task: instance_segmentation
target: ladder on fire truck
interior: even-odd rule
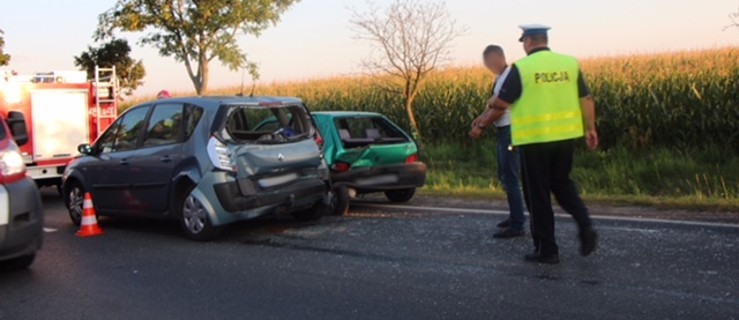
[[[97,131],[97,136],[101,135],[105,129],[101,124],[103,119],[111,119],[111,122],[117,118],[118,103],[119,83],[116,72],[115,66],[108,68],[102,68],[95,66],[94,84],[95,88],[95,103],[96,105],[95,112]],[[115,112],[103,112],[102,105],[109,105]]]

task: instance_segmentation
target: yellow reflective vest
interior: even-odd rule
[[[575,58],[545,50],[533,54],[520,60],[515,63],[521,78],[522,84],[521,96],[511,107],[511,122],[512,144],[517,146],[566,140],[578,138],[584,136],[584,129],[578,89],[579,65]]]

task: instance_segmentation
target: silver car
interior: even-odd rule
[[[301,220],[314,220],[333,210],[334,199],[331,189],[328,170],[319,147],[320,139],[314,127],[309,112],[300,100],[292,98],[248,97],[198,97],[192,98],[158,100],[133,107],[121,115],[94,144],[80,146],[81,157],[71,162],[63,176],[63,190],[72,223],[80,224],[83,196],[86,191],[91,193],[96,211],[98,215],[172,219],[179,220],[186,237],[196,240],[208,240],[218,235],[224,225],[237,221],[251,219],[275,212],[289,213]],[[270,126],[260,125],[266,122],[274,123]]]
[[[37,251],[41,248],[43,237],[43,212],[39,190],[33,180],[26,176],[26,168],[18,147],[28,142],[24,117],[20,112],[10,112],[7,121],[0,121],[0,269],[19,269],[29,267],[33,262]],[[1,115],[0,120],[5,120]]]

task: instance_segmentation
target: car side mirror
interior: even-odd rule
[[[29,139],[27,131],[27,126],[25,120],[24,114],[20,112],[16,111],[10,111],[8,114],[7,123],[11,133],[17,145],[20,146],[27,144]]]
[[[87,155],[92,155],[93,151],[93,149],[91,145],[86,143],[84,144],[80,144],[77,149],[80,154]]]

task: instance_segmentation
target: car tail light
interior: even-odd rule
[[[211,137],[208,143],[207,150],[209,158],[214,166],[218,169],[226,171],[236,172],[236,166],[233,157],[232,152],[228,146],[215,137]]]
[[[324,141],[322,138],[322,137],[318,131],[317,132],[316,130],[314,139],[316,144],[321,148],[323,147]]]
[[[351,165],[343,162],[337,162],[333,164],[332,169],[334,171],[341,173],[349,171]]]
[[[24,179],[26,174],[26,167],[23,158],[19,152],[15,143],[10,143],[7,149],[0,152],[0,178],[4,184],[10,183]]]
[[[405,159],[405,163],[408,164],[414,163],[418,161],[418,155],[416,154],[414,154]]]

